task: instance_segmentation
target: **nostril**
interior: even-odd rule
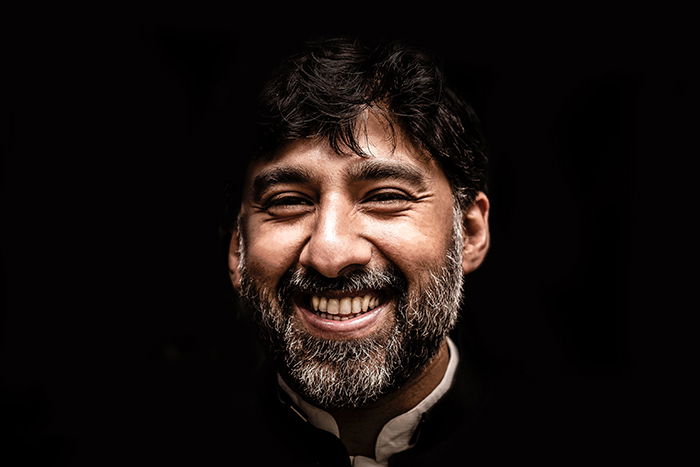
[[[369,262],[371,258],[372,245],[360,232],[361,225],[351,221],[351,216],[344,211],[326,206],[319,215],[316,223],[309,235],[300,255],[300,263],[306,267],[314,269],[326,277],[335,278],[359,268],[365,267]]]
[[[305,245],[300,254],[299,260],[301,265],[307,268],[312,269],[324,276],[330,278],[334,278],[351,273],[357,270],[367,267],[372,257],[372,248],[370,243],[366,239],[359,238],[354,240],[348,239],[341,244],[337,244],[332,247],[327,244],[321,245],[319,242],[312,239]]]
[[[339,271],[338,275],[341,276],[347,275],[355,271],[364,269],[366,266],[366,264],[351,264],[344,267]]]

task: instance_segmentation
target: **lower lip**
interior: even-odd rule
[[[324,318],[303,307],[296,306],[298,312],[307,326],[312,329],[320,332],[320,333],[329,337],[339,338],[354,338],[361,337],[368,334],[375,327],[387,304],[385,303],[373,309],[354,318],[338,321]]]

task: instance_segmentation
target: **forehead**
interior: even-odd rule
[[[442,181],[445,177],[440,168],[433,159],[399,147],[389,151],[367,151],[364,155],[336,153],[328,143],[310,140],[293,142],[281,150],[271,159],[255,163],[249,170],[247,187],[255,192],[259,191],[269,184],[284,182],[323,182],[327,181],[349,183],[366,180],[395,179],[408,183],[422,190],[426,190],[435,183]]]
[[[291,181],[326,180],[330,179],[347,181],[367,179],[398,178],[424,189],[436,183],[448,183],[443,171],[433,158],[419,151],[411,144],[400,138],[394,140],[380,128],[368,125],[364,135],[363,155],[351,153],[338,154],[327,141],[316,139],[297,140],[283,147],[270,158],[254,162],[248,170],[247,183],[247,191],[256,191],[269,182],[281,179]]]
[[[407,184],[417,192],[452,197],[451,185],[438,162],[424,151],[419,150],[410,140],[404,137],[397,125],[392,126],[375,112],[368,111],[356,123],[356,138],[362,151],[362,155],[350,152],[338,153],[325,138],[310,138],[293,141],[282,147],[269,158],[254,161],[247,172],[243,189],[243,199],[259,199],[261,194],[273,186],[280,186],[286,183],[314,183],[322,190],[329,185],[346,186],[354,182],[385,180],[390,179]]]

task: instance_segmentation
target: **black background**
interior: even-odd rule
[[[492,247],[485,265],[467,280],[468,295],[460,331],[475,363],[489,377],[513,388],[507,398],[513,406],[546,400],[572,417],[593,413],[583,430],[603,430],[613,446],[617,438],[638,437],[640,453],[652,446],[664,457],[686,444],[685,435],[672,429],[688,410],[682,402],[690,347],[683,318],[694,308],[680,298],[692,287],[683,265],[691,264],[689,193],[692,189],[697,86],[690,20],[684,11],[613,10],[590,7],[565,11],[437,12],[404,19],[354,11],[324,21],[278,11],[274,20],[260,12],[233,12],[213,18],[179,16],[164,20],[84,11],[7,16],[4,97],[6,135],[2,171],[2,410],[3,454],[43,465],[105,465],[110,447],[122,454],[172,432],[227,425],[222,406],[251,394],[248,377],[257,365],[253,331],[237,313],[226,275],[220,233],[222,189],[245,145],[247,110],[266,71],[302,39],[330,32],[404,37],[430,48],[443,58],[448,78],[477,110],[489,146]]]

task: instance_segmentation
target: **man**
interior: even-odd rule
[[[434,60],[427,53],[397,43],[366,46],[355,40],[333,39],[313,43],[284,63],[266,85],[260,98],[259,145],[245,172],[235,206],[238,210],[229,251],[229,267],[233,285],[259,323],[275,367],[276,398],[262,418],[270,429],[265,433],[284,465],[417,465],[445,454],[448,437],[427,422],[442,407],[444,428],[454,432],[469,407],[444,404],[456,388],[460,353],[449,335],[459,318],[464,276],[480,266],[489,248],[489,201],[485,192],[486,159],[473,112],[448,86]]]

